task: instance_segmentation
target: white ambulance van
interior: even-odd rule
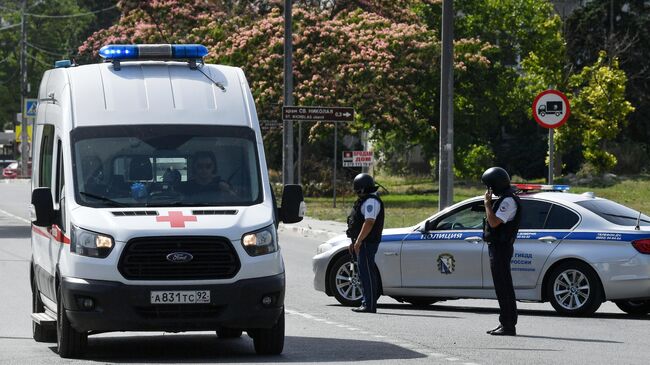
[[[259,124],[251,92],[241,68],[202,63],[208,48],[198,45],[109,45],[99,51],[107,62],[81,66],[59,61],[56,68],[45,72],[40,87],[33,148],[31,285],[33,294],[33,334],[35,341],[56,342],[61,357],[82,357],[90,334],[114,331],[215,331],[220,338],[238,337],[246,330],[258,354],[279,354],[283,351],[285,271],[276,231],[279,222],[294,223],[302,220],[304,205],[301,186],[291,184],[284,187],[281,208],[276,207],[269,179]]]

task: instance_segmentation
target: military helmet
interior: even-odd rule
[[[500,195],[507,191],[510,187],[510,178],[507,172],[503,168],[497,167],[491,167],[484,172],[481,179],[484,184],[493,191],[493,194]]]
[[[353,185],[353,190],[358,194],[366,194],[374,192],[377,190],[373,177],[366,173],[360,173],[354,178]]]

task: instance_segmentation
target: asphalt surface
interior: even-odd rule
[[[467,300],[449,301],[423,308],[398,303],[390,298],[381,298],[377,314],[357,314],[338,304],[335,299],[313,289],[311,259],[321,239],[305,230],[281,229],[280,240],[287,271],[286,320],[286,336],[284,353],[279,356],[263,357],[255,355],[252,340],[245,335],[238,339],[220,340],[211,332],[185,333],[108,333],[90,337],[87,360],[63,360],[58,357],[55,344],[37,343],[31,339],[29,261],[31,253],[28,205],[30,188],[27,182],[6,182],[0,180],[0,309],[0,363],[38,364],[67,363],[342,363],[361,361],[374,364],[553,364],[558,363],[581,364],[646,364],[650,362],[650,350],[647,345],[650,316],[632,318],[622,312],[612,303],[605,303],[592,318],[570,318],[557,315],[549,304],[519,303],[518,337],[493,337],[484,333],[497,324],[497,304],[491,300]]]

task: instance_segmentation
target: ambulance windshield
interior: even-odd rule
[[[244,127],[198,125],[178,126],[158,125],[78,127],[71,132],[75,199],[81,205],[96,207],[136,207],[253,205],[262,202],[262,193],[258,152],[254,130]]]

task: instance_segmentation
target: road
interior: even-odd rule
[[[650,350],[647,345],[650,316],[632,319],[608,301],[592,318],[572,318],[557,316],[549,304],[519,303],[520,313],[517,337],[495,337],[485,334],[485,330],[493,328],[498,318],[496,300],[464,300],[443,302],[423,309],[398,303],[389,298],[380,298],[378,314],[357,314],[339,305],[334,299],[314,290],[312,284],[311,258],[320,242],[288,231],[281,231],[280,241],[286,265],[287,277],[285,350],[281,356],[263,357],[255,355],[251,339],[245,335],[238,339],[220,340],[211,332],[187,333],[108,333],[90,337],[87,360],[63,360],[57,355],[55,344],[37,343],[31,339],[29,271],[30,246],[28,218],[29,185],[25,182],[6,182],[0,180],[0,308],[0,363],[40,364],[101,362],[106,363],[343,363],[357,361],[376,364],[528,364],[574,363],[607,364],[646,364],[650,358]]]

